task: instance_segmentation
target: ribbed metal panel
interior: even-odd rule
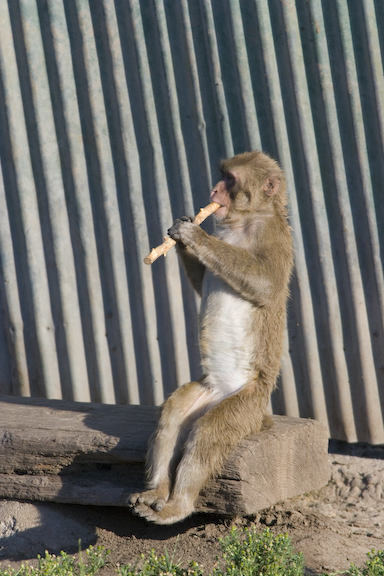
[[[180,268],[174,251],[149,267],[142,259],[160,240],[175,216],[196,213],[207,201],[210,188],[218,177],[218,160],[249,149],[262,149],[279,159],[287,175],[295,254],[285,353],[279,386],[271,401],[274,412],[315,418],[327,425],[333,438],[384,444],[384,291],[383,268],[384,238],[384,4],[377,0],[59,0],[0,0],[0,310],[0,393],[115,403],[159,403],[177,386],[199,375],[197,320],[199,303]]]

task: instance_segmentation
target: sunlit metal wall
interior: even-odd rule
[[[332,438],[384,443],[383,413],[384,389],[384,152],[384,2],[378,0],[54,0],[0,0],[0,256],[1,270],[0,393],[114,403],[160,403],[176,386],[200,375],[196,325],[199,304],[179,267],[174,251],[149,267],[142,259],[160,240],[175,216],[194,213],[207,202],[210,187],[218,177],[218,160],[248,149],[263,149],[279,159],[287,174],[296,266],[292,284],[285,354],[278,389],[271,402],[275,413],[316,418],[328,425]]]

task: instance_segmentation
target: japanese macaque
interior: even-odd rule
[[[267,414],[267,405],[279,372],[283,345],[288,287],[293,261],[291,236],[287,218],[286,180],[278,163],[261,151],[243,153],[221,163],[222,180],[213,188],[210,199],[221,204],[215,213],[216,231],[210,236],[188,217],[177,219],[167,233],[177,242],[176,249],[192,285],[201,296],[200,325],[200,343],[203,376],[199,381],[186,384],[174,392],[162,406],[158,427],[151,440],[147,458],[148,491],[131,495],[130,503],[135,513],[157,524],[170,524],[180,521],[192,513],[199,493],[209,478],[219,472],[227,456],[240,440],[270,424],[271,418]]]

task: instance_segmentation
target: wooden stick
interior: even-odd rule
[[[165,240],[162,244],[155,248],[154,247],[145,259],[144,257],[144,263],[149,265],[153,263],[159,256],[163,255],[165,256],[169,249],[173,247],[177,242],[171,238],[165,236]],[[199,225],[209,216],[215,212],[220,206],[220,204],[216,202],[213,202],[201,209],[195,218],[193,222]]]

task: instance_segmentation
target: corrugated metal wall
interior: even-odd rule
[[[200,375],[196,328],[198,303],[178,265],[174,251],[149,268],[142,259],[160,240],[175,216],[194,213],[207,202],[209,190],[218,177],[218,160],[248,149],[263,149],[279,159],[287,174],[296,262],[281,379],[272,402],[274,412],[316,418],[328,425],[332,438],[384,443],[383,413],[384,389],[384,152],[384,3],[380,0],[8,0],[0,0],[0,255],[1,270],[0,393],[114,403],[160,403],[176,386]]]

